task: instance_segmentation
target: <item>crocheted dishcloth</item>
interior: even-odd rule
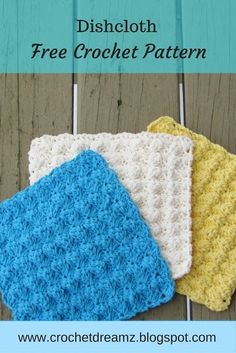
[[[75,159],[53,170],[52,173],[0,205],[0,282],[5,301],[12,309],[15,319],[20,320],[121,320],[130,318],[136,314],[169,301],[174,294],[174,286],[168,267],[138,210],[113,170],[108,167],[106,161],[95,152],[85,151]]]
[[[31,184],[48,173],[55,167],[75,156],[84,149],[90,149],[101,153],[115,170],[141,211],[142,215],[150,228],[161,249],[163,255],[166,259],[172,271],[173,279],[179,278],[188,273],[191,267],[192,256],[191,233],[191,165],[193,156],[191,139],[183,137],[174,137],[170,135],[156,135],[145,132],[137,134],[123,133],[115,135],[104,133],[95,135],[83,134],[75,136],[68,134],[64,134],[57,136],[43,136],[32,141],[29,156],[29,167]]]
[[[225,149],[218,145],[212,143],[205,137],[195,133],[175,122],[172,118],[166,117],[162,117],[149,125],[148,130],[154,132],[161,132],[190,137],[194,142],[195,146],[194,151],[192,196],[193,244],[193,265],[190,273],[182,279],[177,282],[177,292],[189,296],[192,300],[205,305],[212,310],[219,311],[227,309],[230,303],[231,297],[236,287],[236,156],[227,152]]]

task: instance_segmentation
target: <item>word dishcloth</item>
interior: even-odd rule
[[[167,263],[161,255],[158,247],[136,206],[114,172],[100,155],[92,151],[84,151],[75,159],[53,170],[52,173],[0,205],[0,284],[6,304],[11,308],[16,320],[124,320],[148,309],[169,301],[174,293],[174,286]]]
[[[29,156],[29,168],[31,184],[64,162],[73,158],[84,149],[90,149],[102,154],[116,172],[139,208],[142,215],[149,226],[154,237],[157,241],[171,269],[173,278],[180,278],[190,271],[192,259],[191,228],[191,165],[193,156],[192,141],[185,137],[174,137],[170,135],[160,135],[156,136],[146,132],[137,134],[123,133],[114,135],[105,133],[95,135],[83,134],[75,136],[68,134],[62,134],[58,136],[43,136],[32,141]]]
[[[192,197],[193,245],[193,263],[191,272],[182,279],[177,282],[177,292],[189,296],[192,300],[205,305],[210,309],[216,311],[221,311],[227,309],[236,287],[236,156],[227,152],[224,148],[211,142],[204,136],[197,134],[178,124],[171,118],[167,117],[163,117],[150,124],[148,130],[154,132],[162,132],[187,136],[193,140],[195,145],[194,150]]]

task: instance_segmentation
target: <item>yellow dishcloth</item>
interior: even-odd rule
[[[192,224],[193,258],[192,268],[189,274],[177,281],[176,289],[178,293],[186,295],[193,301],[206,305],[210,309],[216,311],[221,311],[227,309],[236,287],[236,156],[227,152],[224,148],[211,142],[205,137],[195,133],[177,123],[171,117],[162,117],[151,123],[148,127],[149,132],[165,133],[190,137],[194,143],[194,156],[192,182]]]

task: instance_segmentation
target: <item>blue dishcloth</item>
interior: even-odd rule
[[[73,160],[64,164],[36,183],[0,204],[0,283],[5,303],[12,309],[14,320],[124,320],[148,309],[169,301],[174,294],[174,284],[170,275],[169,269],[136,206],[114,172],[100,155],[91,151],[84,151]]]

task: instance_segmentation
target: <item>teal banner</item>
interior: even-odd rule
[[[235,19],[236,7],[236,0],[97,0],[0,0],[0,73],[183,73],[236,73],[236,23]]]

